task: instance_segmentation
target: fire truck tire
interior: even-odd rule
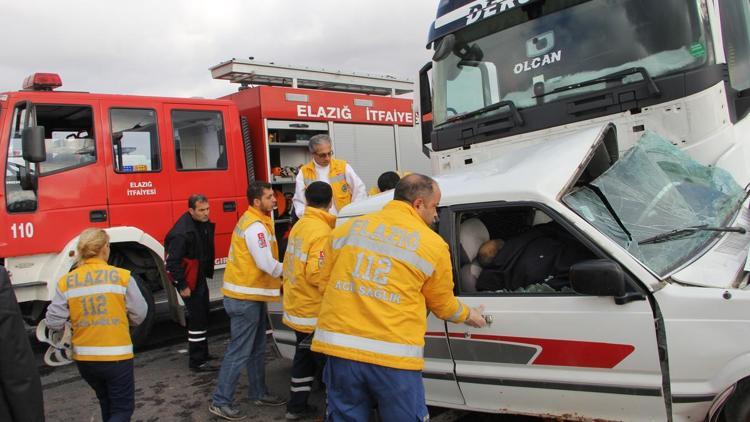
[[[726,403],[722,412],[722,420],[725,422],[750,421],[750,379],[746,379],[739,382],[735,391]]]
[[[155,305],[153,296],[150,290],[144,281],[137,274],[131,273],[131,275],[136,282],[146,302],[148,308],[146,317],[142,323],[137,326],[131,328],[131,340],[135,346],[140,346],[145,344],[154,322],[155,316]]]

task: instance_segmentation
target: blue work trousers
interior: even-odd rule
[[[327,393],[326,422],[352,422],[367,421],[373,407],[376,406],[381,420],[391,422],[402,422],[429,421],[429,416],[425,401],[425,396],[421,371],[397,369],[339,358],[329,356],[323,372],[323,377]]]
[[[133,359],[118,361],[76,361],[79,372],[84,380],[94,389],[96,396],[99,401],[103,422],[129,422],[135,409],[134,398],[134,372]]]

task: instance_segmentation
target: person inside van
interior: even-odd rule
[[[572,264],[589,259],[595,259],[594,255],[584,247],[564,229],[555,223],[547,223],[531,227],[528,231],[507,239],[490,239],[480,246],[476,259],[483,269],[477,280],[476,289],[480,291],[514,291],[535,284],[543,283],[557,290],[570,286],[568,278],[569,269]]]

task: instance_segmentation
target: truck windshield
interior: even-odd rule
[[[519,109],[586,92],[601,90],[613,82],[625,84],[640,81],[647,75],[652,78],[708,64],[713,60],[704,0],[592,0],[587,2],[575,1],[538,1],[521,8],[512,9],[468,26],[455,33],[455,43],[447,56],[435,62],[433,77],[434,96],[433,119],[437,126],[452,117],[473,111],[499,101],[512,101]],[[552,93],[555,89],[588,81],[632,68],[644,68],[645,72],[631,74],[617,80],[598,83]]]
[[[647,132],[635,146],[601,176],[565,195],[562,199],[569,207],[599,230],[622,246],[656,274],[664,276],[690,260],[707,247],[710,242],[722,233],[718,231],[699,229],[726,227],[731,221],[745,198],[745,192],[727,171],[714,166],[704,166],[655,133]],[[673,230],[681,232],[680,236],[663,236]],[[659,241],[648,241],[657,238],[664,237]],[[598,193],[606,198],[606,204]]]

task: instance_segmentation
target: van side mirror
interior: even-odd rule
[[[595,259],[577,263],[571,266],[569,276],[572,288],[575,292],[588,295],[599,296],[606,296],[623,297],[625,294],[625,282],[624,273],[620,266],[612,260],[606,259]]]
[[[22,134],[22,156],[25,161],[33,163],[40,163],[46,161],[45,134],[45,128],[42,126],[31,126],[23,129]]]

